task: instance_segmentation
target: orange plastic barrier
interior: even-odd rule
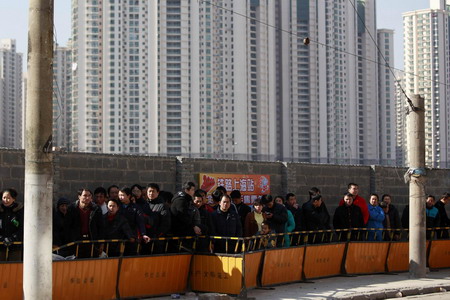
[[[22,289],[23,281],[23,263],[0,263],[0,299],[5,300],[19,300],[23,299],[23,287]]]
[[[53,299],[62,299],[66,300],[75,299],[116,299],[116,286],[118,270],[118,259],[88,259],[86,260],[60,261],[53,262]]]
[[[263,254],[262,250],[257,252],[249,253],[244,254],[245,273],[245,282],[246,288],[252,288],[257,286],[257,280],[259,272],[259,268]]]
[[[224,293],[237,295],[241,293],[242,285],[243,257],[240,255],[225,255],[221,256],[217,255],[194,255],[191,264],[191,288],[195,291]]]
[[[430,250],[428,260],[430,269],[431,268],[446,268],[450,267],[450,240],[433,240],[430,246]]]
[[[120,297],[153,296],[165,294],[178,293],[186,291],[189,271],[189,267],[192,255],[187,253],[186,254],[168,255],[145,257],[137,257],[123,258],[122,260],[119,283],[119,291]]]
[[[282,283],[293,282],[302,280],[302,271],[304,252],[304,247],[295,247],[297,248],[274,249],[265,251],[261,282],[262,286],[272,285]]]
[[[388,272],[395,272],[408,271],[409,267],[409,242],[391,242],[387,259],[387,266]]]
[[[341,274],[341,269],[342,261],[344,257],[345,243],[340,243],[336,244],[312,245],[306,246],[306,251],[304,259],[304,274],[307,279],[314,278],[332,276]]]
[[[349,242],[348,247],[346,258],[345,267],[347,274],[357,274],[378,273],[385,272],[385,267],[389,245],[389,242]]]

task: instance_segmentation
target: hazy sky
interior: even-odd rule
[[[405,12],[429,7],[429,0],[377,0],[377,27],[382,28],[395,29],[395,67],[403,69],[403,61],[402,46],[403,42],[402,35],[402,18],[401,14]],[[0,0],[0,38],[11,38],[16,39],[17,51],[26,54],[27,50],[28,14],[28,10],[29,0]],[[55,17],[56,39],[59,45],[65,46],[70,36],[70,10],[71,0],[54,0],[55,10]]]

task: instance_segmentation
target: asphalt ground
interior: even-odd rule
[[[341,276],[317,279],[309,281],[275,286],[267,288],[256,288],[247,291],[247,299],[268,300],[321,299],[350,299],[354,300],[371,299],[390,299],[421,295],[430,295],[434,294],[442,299],[450,299],[450,269],[442,269],[426,273],[428,277],[419,279],[410,279],[408,273],[366,275],[354,276]],[[191,293],[183,295],[173,295],[147,299],[160,300],[172,299],[174,298],[194,300],[219,299],[235,299],[235,297],[211,293]]]

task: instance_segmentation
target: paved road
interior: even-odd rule
[[[353,276],[346,277],[342,276],[318,279],[310,282],[304,282],[275,286],[275,287],[260,289],[253,289],[248,291],[248,297],[257,300],[294,300],[299,299],[304,300],[333,299],[338,300],[381,299],[394,298],[397,292],[402,292],[405,299],[450,299],[450,292],[436,294],[442,289],[450,291],[450,268],[427,274],[427,278],[419,279],[409,279],[408,273]],[[229,299],[231,298],[205,297],[193,295],[183,295],[180,299],[192,300],[199,299]],[[172,298],[169,296],[151,299],[166,300]],[[406,298],[414,295],[421,295],[414,298]],[[435,293],[430,295],[427,293]]]
[[[450,292],[446,292],[448,293],[437,293],[422,295],[411,296],[402,298],[401,299],[418,299],[437,300],[446,300],[450,299]],[[397,298],[389,298],[392,299],[399,299]]]

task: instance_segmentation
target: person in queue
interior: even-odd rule
[[[295,228],[296,224],[295,223],[294,217],[291,211],[287,209],[288,220],[285,224],[285,232],[283,246],[288,248],[291,244],[291,238],[293,236],[287,233],[292,233]],[[275,200],[275,202],[281,205],[285,206],[283,197],[281,196],[276,196],[274,200]]]
[[[23,204],[17,201],[18,192],[13,188],[3,189],[1,193],[2,197],[2,201],[0,207],[0,241],[4,243],[0,247],[0,261],[8,260],[9,261],[20,261],[22,258],[22,245],[11,245],[15,242],[19,242],[23,241],[23,236],[24,208]]]
[[[144,244],[149,242],[150,238],[147,234],[146,230],[144,214],[141,207],[131,201],[132,195],[131,189],[128,187],[123,187],[119,189],[118,197],[120,201],[119,210],[119,214],[123,216],[127,219],[129,225],[132,231],[136,242],[140,243],[142,241]],[[137,243],[127,243],[125,250],[125,255],[135,255],[137,252]]]
[[[253,205],[253,211],[252,211],[248,214],[247,214],[244,225],[244,236],[247,237],[253,236],[259,231],[261,231],[261,225],[262,223],[265,219],[265,214],[262,213],[263,206],[261,203],[259,198],[258,198],[254,200]]]
[[[337,231],[338,240],[343,241],[357,241],[362,239],[362,235],[360,231],[355,229],[359,229],[364,227],[364,221],[362,213],[360,207],[353,204],[353,195],[349,193],[346,193],[343,198],[344,200],[344,205],[337,207],[334,214],[333,221],[333,226],[335,230],[344,229],[349,231]]]
[[[392,204],[392,196],[388,194],[383,194],[381,198],[380,206],[383,210],[385,214],[385,219],[383,222],[383,227],[388,229],[385,235],[385,240],[388,241],[392,240],[393,241],[399,241],[401,237],[400,233],[401,225],[400,215],[398,210],[395,205]]]
[[[64,223],[66,242],[72,242],[86,240],[92,240],[90,241],[104,239],[104,226],[101,209],[93,202],[93,192],[87,188],[82,188],[77,191],[78,200],[68,206],[67,212]],[[85,258],[91,256],[91,245],[87,244],[85,245],[80,245],[77,258]],[[98,247],[97,245],[93,254],[94,257],[98,257],[101,253],[103,249],[103,245],[101,243]]]
[[[355,183],[349,183],[348,186],[348,193],[352,194],[353,196],[353,205],[360,207],[364,220],[364,225],[366,225],[369,219],[369,212],[367,204],[365,199],[360,196],[359,195],[359,185]],[[339,204],[340,206],[344,205],[344,201],[342,198]]]
[[[383,209],[379,205],[379,197],[375,192],[370,195],[369,201],[370,205],[368,206],[369,212],[369,220],[367,224],[368,231],[367,234],[367,241],[383,241],[383,223],[385,219],[385,215]]]
[[[288,213],[286,208],[282,205],[275,203],[274,198],[270,195],[263,195],[261,198],[261,203],[264,205],[263,212],[266,222],[269,223],[271,228],[278,234],[285,233],[285,225],[288,220]],[[283,237],[279,236],[277,239],[277,247],[282,247],[282,243]]]
[[[212,213],[212,235],[216,236],[225,237],[242,237],[243,235],[242,225],[240,221],[240,217],[234,209],[230,209],[231,205],[231,199],[229,195],[223,194],[221,199],[219,203],[219,207]],[[220,239],[214,239],[214,251],[220,253],[233,252],[236,242]]]
[[[330,216],[326,208],[323,203],[321,194],[317,194],[308,202],[307,202],[303,209],[304,218],[305,222],[305,229],[308,231],[327,230],[331,229],[330,224]],[[308,236],[308,243],[321,243],[326,241],[329,234],[319,233],[309,233]]]
[[[111,199],[107,203],[108,210],[107,214],[103,215],[105,230],[105,239],[110,240],[128,240],[129,242],[134,244],[136,240],[136,236],[132,230],[126,217],[125,217],[119,213],[119,208],[121,205],[117,200]],[[107,244],[105,250],[108,257],[120,256],[120,243],[111,242]]]

